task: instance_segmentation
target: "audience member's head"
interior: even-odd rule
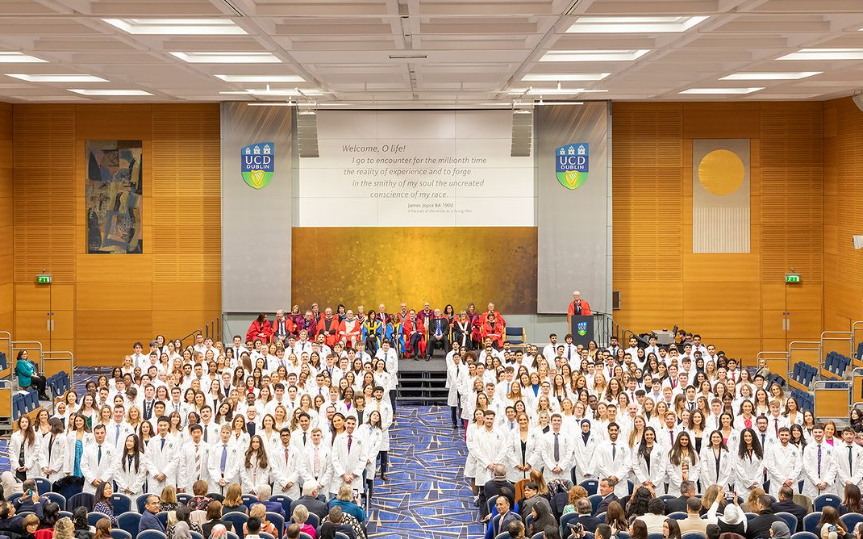
[[[718,539],[721,533],[721,530],[718,525],[714,524],[708,524],[706,527],[706,535],[707,539]]]
[[[771,523],[770,534],[773,539],[790,539],[791,535],[790,531],[786,523],[782,520],[778,520]]]
[[[759,512],[764,511],[772,511],[772,504],[773,502],[771,496],[767,494],[761,494],[757,499],[757,507]]]
[[[298,523],[294,523],[287,526],[286,531],[286,539],[299,539],[300,535],[300,526]],[[303,506],[298,506],[301,507]]]
[[[218,524],[213,527],[211,532],[210,539],[219,539],[227,536],[227,528],[222,524]],[[218,501],[214,503],[219,503],[219,512],[221,512],[221,505]],[[208,506],[208,507],[213,504],[212,501]]]
[[[207,482],[203,480],[199,480],[194,482],[192,487],[193,493],[196,496],[202,497],[206,495],[209,487]]]
[[[333,506],[329,511],[328,516],[330,522],[336,525],[341,524],[343,519],[343,512],[341,508],[337,506]]]
[[[258,534],[260,530],[261,526],[261,519],[256,516],[252,516],[247,520],[246,525],[249,534],[254,535]]]
[[[301,526],[306,523],[309,516],[309,512],[307,508],[303,505],[297,505],[294,509],[292,513],[293,521]]]
[[[74,528],[77,530],[89,530],[88,517],[88,511],[86,507],[80,506],[74,509],[72,520],[73,520]]]
[[[611,539],[612,535],[611,527],[605,524],[599,524],[596,529],[594,534],[596,539]]]
[[[523,539],[525,536],[525,528],[523,523],[519,521],[512,521],[507,527],[507,531],[512,539]]]
[[[308,481],[303,484],[302,495],[305,497],[317,497],[319,488],[319,484],[315,481]]]
[[[702,503],[698,498],[692,497],[687,500],[686,507],[687,513],[691,515],[698,515],[702,507]]]
[[[778,495],[779,500],[792,500],[794,495],[794,491],[791,487],[783,486],[779,490]]]
[[[263,502],[268,501],[271,495],[272,491],[271,487],[267,484],[263,484],[257,486],[255,490],[258,500]]]
[[[576,509],[579,515],[588,515],[592,513],[592,504],[589,499],[585,498],[580,498],[576,503]]]
[[[222,503],[216,500],[212,500],[207,506],[206,513],[206,520],[217,520],[221,518],[222,514]]]
[[[59,519],[56,523],[54,527],[54,537],[57,539],[74,539],[74,526],[72,522],[68,517],[64,517]]]
[[[634,519],[629,527],[631,539],[648,539],[648,534],[647,527],[645,522],[639,519]]]
[[[651,514],[660,515],[665,515],[665,503],[663,499],[657,498],[652,498],[648,503],[648,510]]]
[[[680,491],[682,496],[688,498],[695,496],[696,492],[696,484],[692,481],[683,481],[681,484]]]

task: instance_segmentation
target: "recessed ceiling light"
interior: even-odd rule
[[[40,75],[18,74],[6,74],[6,76],[30,82],[52,83],[81,82],[109,82],[105,79],[91,75],[71,74],[50,74]]]
[[[742,72],[722,77],[720,80],[732,81],[737,80],[798,80],[820,74],[823,72]]]
[[[525,75],[521,81],[553,82],[560,81],[564,82],[585,81],[597,81],[602,80],[610,75],[610,73],[586,73],[584,74],[531,74]]]
[[[584,93],[604,93],[608,90],[591,90],[580,88],[571,89],[559,88],[532,88],[513,89],[509,91],[509,95],[572,95]]]
[[[228,19],[173,19],[151,18],[130,18],[128,19],[103,19],[103,21],[131,34],[148,35],[168,35],[172,34],[187,35],[245,35],[246,31]]]
[[[43,63],[47,61],[19,52],[0,52],[0,63]]]
[[[322,95],[322,91],[315,89],[305,89],[301,90],[295,89],[246,89],[242,91],[226,91],[218,92],[222,95],[245,95],[268,96],[293,96],[297,97],[302,96],[317,96]]]
[[[540,60],[542,62],[592,62],[615,61],[634,61],[650,51],[651,50],[560,50],[547,52]]]
[[[69,89],[69,91],[82,95],[91,96],[152,96],[153,94],[142,90],[130,89]]]
[[[779,60],[859,60],[863,59],[863,48],[803,48],[796,52],[788,54],[777,59]]]
[[[279,58],[267,52],[171,52],[170,54],[189,63],[221,63],[244,64],[267,63],[282,63]]]
[[[660,16],[656,17],[647,16],[643,17],[579,17],[566,32],[569,33],[667,33],[684,32],[706,20],[709,16]]]
[[[765,89],[762,87],[754,87],[752,88],[695,88],[682,91],[678,94],[689,95],[733,95],[748,94]]]
[[[295,75],[214,75],[218,78],[226,82],[237,83],[246,83],[250,82],[265,83],[287,83],[306,82],[301,76]]]

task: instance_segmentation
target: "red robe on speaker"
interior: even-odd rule
[[[339,339],[344,342],[346,347],[351,348],[355,348],[356,343],[361,340],[362,330],[362,325],[358,318],[355,317],[351,319],[346,319],[339,324]]]
[[[339,330],[340,324],[337,317],[333,316],[328,317],[324,316],[319,322],[317,328],[317,334],[324,334],[324,343],[331,348],[339,341]]]

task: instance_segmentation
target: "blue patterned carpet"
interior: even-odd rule
[[[483,527],[477,523],[478,513],[473,504],[473,496],[463,476],[463,468],[467,451],[463,438],[463,430],[454,431],[451,427],[449,407],[428,407],[402,406],[397,409],[397,425],[391,429],[390,467],[387,484],[376,479],[368,528],[370,538],[401,539],[423,537],[434,539],[469,539],[483,536]]]

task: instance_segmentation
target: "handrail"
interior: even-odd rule
[[[863,320],[859,320],[852,323],[851,331],[853,352],[856,352],[856,348],[858,343],[856,336],[858,331],[863,331]],[[863,359],[863,358],[856,358],[859,359]]]
[[[180,339],[182,348],[185,348],[186,344],[186,340],[199,334],[203,334],[205,339],[208,338],[212,338],[214,342],[218,342],[222,337],[223,315],[221,314],[209,322],[204,324],[203,326],[194,330]]]
[[[849,331],[824,331],[821,333],[822,351],[822,356],[823,354],[825,341],[832,341],[847,342],[848,346],[848,357],[851,358],[854,351],[853,336],[853,332]],[[822,357],[819,363],[819,368],[826,367],[826,357]],[[824,367],[821,366],[821,361],[824,361]],[[837,335],[835,336],[827,336],[829,335]]]
[[[11,362],[12,348],[12,336],[10,332],[6,331],[0,331],[0,340],[7,342],[6,348],[7,358],[7,362]]]
[[[39,353],[39,367],[38,371],[42,373],[44,369],[43,358],[44,353],[42,343],[39,341],[12,341],[12,346],[11,350],[13,353],[17,350],[31,350],[38,349]],[[35,346],[27,346],[21,347],[16,345],[37,345]]]
[[[790,364],[790,353],[786,351],[762,351],[757,353],[756,358],[756,366],[759,364],[761,359],[765,359],[768,363],[768,369],[770,360],[776,360],[783,361],[785,365],[785,379],[790,381],[790,374],[793,369]]]

